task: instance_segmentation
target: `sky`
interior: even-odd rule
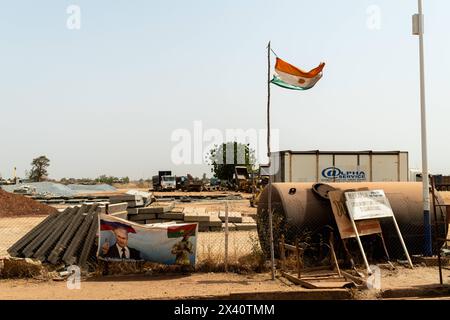
[[[0,0],[0,174],[5,178],[11,177],[13,166],[22,177],[34,158],[44,154],[50,159],[49,178],[76,177],[96,177],[102,174],[128,177],[135,179],[152,177],[159,170],[171,170],[177,175],[210,173],[210,166],[200,163],[196,151],[207,148],[208,141],[195,142],[195,131],[201,126],[201,135],[211,129],[223,134],[232,129],[252,130],[262,135],[257,142],[258,154],[265,154],[265,141],[267,86],[267,44],[269,40],[278,56],[303,69],[310,69],[326,61],[323,77],[313,89],[302,92],[271,86],[271,129],[279,135],[271,150],[394,150],[409,151],[410,168],[419,168],[421,163],[418,37],[411,34],[411,15],[417,12],[417,0],[353,0],[339,1],[269,0],[115,1],[97,0],[49,1]],[[424,0],[425,26],[425,62],[429,168],[432,173],[450,174],[450,149],[448,145],[450,48],[450,26],[447,22],[450,4],[448,0]],[[176,132],[191,135],[191,160],[180,164],[173,157],[174,150],[181,145]],[[73,5],[79,7],[79,15],[67,9]]]

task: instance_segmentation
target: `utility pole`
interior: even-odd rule
[[[424,256],[432,256],[432,237],[431,232],[430,209],[430,202],[429,181],[428,170],[427,147],[426,113],[425,85],[424,56],[424,18],[422,4],[422,0],[418,0],[418,14],[413,14],[413,35],[419,35],[419,48],[420,70],[420,93],[421,115],[421,136],[422,158],[422,172],[423,194],[424,227]]]

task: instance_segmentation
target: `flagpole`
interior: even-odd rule
[[[274,250],[273,223],[272,200],[272,174],[271,159],[270,136],[270,75],[270,60],[271,44],[269,40],[267,48],[267,61],[268,65],[267,78],[267,136],[267,152],[269,161],[268,162],[269,173],[268,190],[268,208],[269,226],[270,246],[271,264],[271,268],[272,280],[276,279],[275,278],[275,273]]]

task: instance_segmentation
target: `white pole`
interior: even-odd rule
[[[432,256],[432,241],[431,232],[430,209],[429,183],[428,170],[427,147],[426,113],[425,84],[424,57],[424,19],[422,7],[422,0],[418,0],[418,20],[416,21],[418,29],[419,41],[420,74],[420,92],[421,114],[421,135],[422,157],[422,173],[423,195],[424,226],[424,256]]]
[[[372,270],[371,270],[366,256],[365,253],[362,243],[360,239],[359,233],[355,222],[351,214],[351,213],[349,214],[351,223],[355,233],[357,242],[359,247],[365,264],[368,274],[370,275],[372,274]]]
[[[392,217],[394,224],[395,227],[399,238],[403,249],[407,258],[409,264],[411,268],[413,268],[413,264],[411,260],[410,256],[405,244],[401,233],[395,217],[393,214]]]

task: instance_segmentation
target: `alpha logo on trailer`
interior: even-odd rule
[[[366,180],[366,175],[364,171],[357,170],[355,171],[344,171],[337,167],[329,167],[322,170],[322,177],[327,180],[334,180],[355,181],[362,181]]]

